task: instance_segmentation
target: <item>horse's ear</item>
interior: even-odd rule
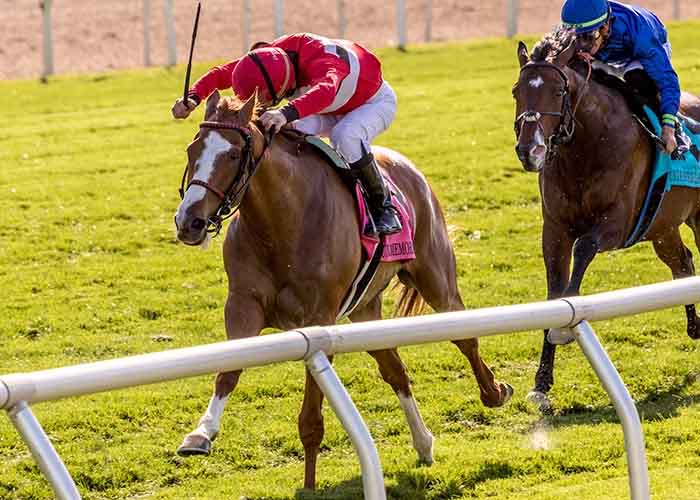
[[[246,124],[252,121],[257,105],[257,88],[253,94],[244,104],[240,109],[238,116],[241,123]]]
[[[214,116],[216,112],[218,103],[219,103],[220,97],[218,90],[216,90],[208,97],[206,104],[205,115],[204,120],[207,121],[211,120]]]
[[[574,56],[576,52],[577,47],[577,43],[575,38],[573,38],[567,47],[556,56],[553,61],[554,64],[561,68],[563,68],[568,65],[568,64]]]
[[[523,41],[519,41],[517,50],[517,54],[519,61],[521,67],[522,67],[529,62],[529,56],[528,52],[527,47]]]

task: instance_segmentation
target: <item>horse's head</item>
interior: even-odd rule
[[[206,240],[208,232],[219,232],[222,222],[240,202],[257,165],[255,157],[254,138],[262,134],[249,124],[255,118],[256,94],[244,103],[228,97],[221,98],[216,91],[207,101],[204,121],[200,125],[200,129],[194,140],[187,148],[188,162],[183,179],[183,185],[187,179],[187,190],[181,189],[182,201],[179,206],[175,218],[178,239],[189,245],[200,245]]]
[[[513,93],[516,103],[516,117],[514,125],[517,142],[516,153],[526,171],[539,172],[554,155],[558,146],[569,141],[573,135],[574,123],[571,103],[572,85],[564,69],[575,54],[576,46],[574,38],[565,32],[558,32],[536,46],[531,59],[524,43],[520,41],[517,51],[520,67],[519,78],[513,88]],[[563,40],[568,45],[562,45]]]

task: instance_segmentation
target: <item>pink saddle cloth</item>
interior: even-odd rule
[[[405,261],[415,259],[413,240],[415,227],[415,212],[409,201],[388,176],[384,174],[383,176],[391,192],[391,203],[398,211],[402,225],[402,231],[384,237],[384,247],[381,262],[388,262]],[[380,242],[378,235],[366,234],[365,228],[372,225],[369,219],[368,208],[359,183],[355,186],[360,222],[360,236],[362,245],[366,253],[367,258],[371,258]]]

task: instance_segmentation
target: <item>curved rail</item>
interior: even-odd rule
[[[78,498],[71,491],[74,485],[65,481],[65,468],[48,440],[40,447],[36,443],[44,432],[38,423],[33,427],[31,410],[26,404],[212,373],[236,370],[291,360],[306,360],[313,367],[322,362],[321,354],[359,352],[426,343],[473,338],[519,331],[555,328],[573,328],[578,342],[610,395],[623,425],[630,477],[631,497],[636,500],[649,499],[649,486],[641,427],[636,409],[623,383],[589,325],[585,321],[605,320],[700,301],[700,278],[693,278],[592,295],[541,302],[336,326],[316,327],[255,338],[232,341],[41,371],[0,376],[0,408],[8,409],[18,430],[40,464],[53,485],[63,485],[66,489],[58,498]],[[338,403],[334,408],[348,431],[361,458],[366,499],[384,499],[381,469],[372,440],[349,396],[328,363],[320,384],[329,400]],[[21,426],[38,430],[42,432],[23,433]]]

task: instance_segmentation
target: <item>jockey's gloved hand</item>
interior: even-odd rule
[[[664,125],[662,133],[662,139],[665,145],[665,150],[667,154],[671,155],[678,147],[677,142],[675,136],[675,126]]]
[[[173,117],[177,119],[182,119],[187,118],[192,111],[197,107],[198,103],[192,98],[188,98],[186,104],[182,97],[176,100],[171,110]]]
[[[276,133],[287,123],[287,119],[283,113],[279,110],[271,110],[265,112],[260,118],[261,121],[266,131]]]

